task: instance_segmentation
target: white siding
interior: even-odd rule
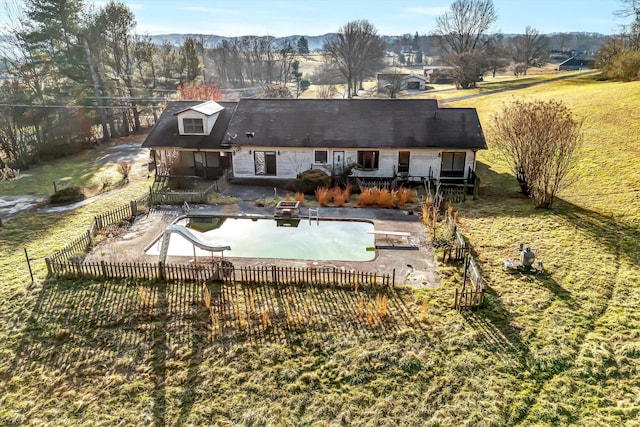
[[[273,147],[255,147],[243,146],[241,150],[233,153],[233,173],[235,177],[242,178],[273,178],[292,179],[296,178],[297,174],[311,168],[313,161],[313,150],[307,149],[288,149]],[[267,151],[276,153],[276,175],[255,175],[255,168],[254,157],[256,151]]]
[[[232,164],[233,162],[233,175],[236,177],[255,177],[255,169],[253,160],[253,156],[248,149],[244,148],[239,151],[233,153]]]
[[[409,175],[427,178],[432,177],[438,177],[440,173],[441,159],[439,155],[441,151],[430,150],[432,151],[422,150],[415,150],[411,152],[410,159]]]
[[[314,162],[314,151],[324,149],[319,147],[315,147],[295,149],[271,147],[267,148],[243,146],[241,150],[233,153],[233,172],[235,177],[242,178],[273,178],[274,176],[255,175],[254,151],[276,151],[276,164],[277,178],[288,179],[294,179],[298,173],[312,168],[321,169],[330,174],[333,166],[333,151],[344,152],[345,160],[345,166],[358,161],[358,151],[379,151],[378,168],[374,170],[353,170],[353,176],[367,178],[389,178],[394,176],[397,169],[399,151],[410,151],[409,176],[416,178],[439,178],[441,165],[441,149],[402,150],[394,149],[374,149],[370,150],[340,149],[335,150],[327,148],[327,164],[319,164]],[[475,157],[474,152],[468,149],[465,160],[465,179],[469,168],[475,169]]]

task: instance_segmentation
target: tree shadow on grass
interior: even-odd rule
[[[303,286],[255,286],[208,284],[212,294],[211,308],[217,321],[213,324],[203,301],[203,285],[188,283],[139,282],[122,280],[105,282],[58,279],[49,279],[43,283],[15,351],[11,371],[13,376],[39,367],[54,371],[60,383],[72,388],[90,378],[103,378],[119,374],[129,381],[140,381],[154,406],[150,407],[153,425],[163,426],[168,423],[168,414],[178,412],[177,424],[187,424],[199,389],[205,381],[200,368],[210,350],[216,348],[224,350],[231,346],[248,342],[259,344],[281,343],[291,346],[302,346],[310,336],[313,342],[323,342],[327,336],[348,336],[364,340],[375,337],[392,337],[400,330],[421,327],[410,304],[411,292],[399,289],[382,292]],[[186,363],[186,374],[179,385],[182,390],[174,403],[167,398],[167,385],[175,381],[175,363]],[[386,315],[377,317],[374,307],[376,296],[387,295]],[[56,395],[58,389],[54,387],[46,392]],[[107,393],[119,393],[115,388]]]
[[[524,363],[529,353],[528,347],[521,339],[519,328],[515,327],[512,322],[512,317],[499,294],[488,285],[485,295],[485,301],[482,307],[475,311],[462,311],[463,317],[471,327],[479,333],[480,341],[488,348],[495,349],[500,352],[509,353],[515,352],[519,354],[520,360]],[[536,274],[532,273],[514,272],[513,275],[529,282],[531,287],[537,286],[547,289],[557,301],[561,301],[571,310],[575,312],[579,309],[579,304],[569,291],[556,282],[551,276],[543,272]]]
[[[348,289],[295,285],[279,286],[214,284],[210,287],[212,296],[212,310],[215,318],[212,322],[213,339],[223,343],[232,340],[243,339],[258,343],[276,342],[282,344],[291,344],[303,334],[319,337],[323,333],[330,333],[367,339],[373,336],[390,335],[407,328],[422,328],[406,301],[410,292],[403,290],[374,291],[364,290],[355,291]],[[386,300],[382,304],[382,296],[386,296]],[[376,309],[376,297],[380,299]]]
[[[510,314],[504,305],[499,295],[492,289],[488,288],[486,292],[483,307],[476,310],[465,310],[461,312],[462,316],[470,327],[477,332],[477,337],[480,343],[489,349],[493,351],[496,356],[506,358],[508,354],[516,354],[523,364],[529,352],[528,348],[525,343],[521,340],[519,329],[512,324]]]
[[[563,200],[559,200],[556,205],[558,208],[557,212],[572,224],[575,228],[588,234],[602,246],[606,248],[607,252],[634,265],[640,265],[640,251],[638,247],[640,240],[640,231],[639,224],[633,224],[624,220],[617,219],[613,216],[609,216],[584,208]],[[598,254],[581,254],[589,258],[595,258]],[[579,252],[580,248],[570,248]]]
[[[154,425],[166,426],[167,401],[166,397],[167,361],[176,356],[169,350],[189,345],[190,338],[196,335],[198,326],[203,323],[191,312],[192,287],[181,284],[147,283],[139,284],[127,281],[112,281],[107,283],[94,281],[80,282],[76,280],[51,279],[44,282],[15,352],[12,371],[16,373],[31,371],[37,364],[53,371],[60,380],[74,388],[86,378],[107,377],[111,374],[120,374],[128,378],[132,377],[134,367],[149,366],[148,375],[149,393],[154,405],[151,409]],[[191,364],[200,364],[202,359],[199,346],[192,353]],[[196,371],[197,366],[189,366]]]
[[[508,208],[503,210],[504,215],[495,209],[484,209],[482,202],[475,204],[469,213],[475,217],[507,215],[511,217],[531,217],[543,221],[548,216],[558,216],[570,222],[576,229],[584,232],[604,247],[610,254],[621,257],[636,265],[640,264],[640,250],[624,247],[624,241],[630,246],[640,241],[640,232],[639,225],[628,222],[615,217],[582,207],[561,198],[556,199],[552,209],[535,209],[533,202],[519,192],[519,188],[513,175],[497,172],[485,164],[478,162],[478,173],[481,178],[481,184],[480,199],[489,198],[511,204]],[[566,251],[580,251],[578,247],[567,247]],[[579,254],[593,258],[598,254]],[[609,194],[592,195],[605,197]]]

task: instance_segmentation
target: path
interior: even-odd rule
[[[599,70],[588,70],[578,73],[558,76],[553,78],[530,82],[523,83],[512,86],[501,88],[502,89],[490,90],[490,89],[486,92],[467,95],[453,98],[445,99],[438,101],[442,104],[481,97],[514,90],[518,90],[531,87],[550,82],[562,80],[599,73]],[[456,90],[455,88],[450,90]]]

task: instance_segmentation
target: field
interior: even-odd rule
[[[6,223],[0,230],[0,399],[0,425],[443,425],[640,425],[640,168],[640,83],[599,82],[587,76],[505,91],[495,90],[478,97],[443,105],[477,108],[491,148],[490,117],[513,97],[563,100],[584,123],[585,143],[574,184],[562,193],[553,210],[537,210],[518,193],[517,183],[493,150],[479,154],[480,199],[459,204],[460,229],[468,236],[490,288],[484,309],[461,313],[452,310],[453,290],[462,273],[456,266],[441,266],[443,288],[418,292],[402,287],[383,295],[332,289],[210,286],[212,316],[208,313],[202,285],[44,280],[44,257],[84,230],[94,216],[148,190],[146,178],[140,177],[97,203],[63,214],[25,214]],[[521,241],[536,247],[547,272],[539,276],[507,274],[501,263]],[[23,246],[34,259],[36,282],[31,284],[26,269]]]

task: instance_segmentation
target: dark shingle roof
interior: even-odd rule
[[[472,148],[480,149],[487,148],[475,108],[438,109],[437,100],[411,100],[389,99],[363,100],[332,100],[242,99],[227,130],[231,134],[237,134],[236,143],[258,146],[293,147],[307,146],[345,148],[457,148],[461,149]],[[246,132],[256,132],[251,139],[246,138]]]
[[[172,101],[167,104],[165,109],[143,143],[142,147],[152,148],[161,147],[172,147],[188,149],[199,149],[218,148],[225,135],[227,127],[233,115],[233,112],[237,105],[237,102],[216,102],[224,108],[220,113],[212,131],[210,135],[180,135],[178,128],[178,119],[176,114],[196,105],[200,104],[204,101]]]
[[[270,147],[299,147],[306,146],[348,148],[408,148],[487,149],[476,110],[471,108],[438,108],[437,100],[410,100],[388,99],[361,100],[283,99],[244,99],[236,103],[219,102],[226,108],[221,112],[211,136],[178,135],[177,117],[173,114],[200,102],[198,101],[180,101],[170,102],[143,144],[143,147],[172,147],[198,149],[216,149],[228,141],[227,133],[237,135],[234,144]],[[245,137],[248,132],[253,132],[253,138]]]

